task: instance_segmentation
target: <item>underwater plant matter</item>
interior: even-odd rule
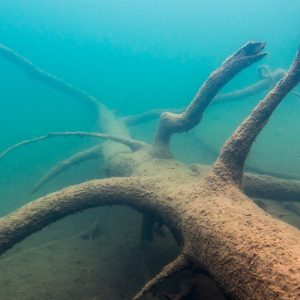
[[[248,174],[243,178],[244,163],[252,144],[278,105],[300,81],[300,54],[299,50],[291,67],[234,133],[224,145],[216,162],[212,167],[197,165],[197,172],[186,165],[175,160],[172,155],[169,144],[173,134],[187,131],[198,125],[206,108],[213,100],[222,87],[241,71],[264,57],[264,43],[256,42],[249,42],[228,58],[217,70],[213,72],[199,90],[187,108],[180,113],[165,112],[161,114],[158,128],[152,145],[132,140],[125,123],[104,105],[84,92],[37,68],[28,61],[4,46],[0,48],[2,54],[25,69],[29,74],[56,88],[80,98],[95,107],[98,113],[99,129],[111,140],[70,158],[71,164],[95,157],[95,152],[106,160],[110,178],[85,182],[45,196],[26,205],[0,220],[0,254],[4,252],[34,232],[63,217],[88,208],[107,205],[127,205],[143,213],[150,226],[144,228],[146,236],[150,236],[153,222],[160,222],[168,227],[182,247],[180,255],[144,286],[134,299],[139,299],[159,285],[164,279],[185,268],[198,269],[205,271],[217,282],[228,295],[235,299],[298,299],[300,295],[300,234],[297,229],[273,218],[262,210],[244,193],[243,188],[250,190],[252,194],[267,193],[270,198],[278,198],[278,192],[285,198],[300,195],[300,182]],[[40,187],[64,168],[59,164],[56,171],[52,170],[36,188]],[[21,146],[27,141],[18,144],[10,149]],[[49,134],[47,138],[51,138],[56,134]]]

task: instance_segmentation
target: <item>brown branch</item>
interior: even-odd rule
[[[35,193],[47,183],[54,178],[63,172],[64,172],[72,167],[88,160],[97,159],[102,157],[102,145],[98,145],[91,148],[81,151],[62,161],[61,161],[57,164],[51,169],[43,176],[41,178],[35,185],[32,190],[32,193]]]
[[[97,108],[96,109],[97,114],[106,120],[98,120],[102,127],[106,129],[113,124],[114,129],[120,125],[115,126],[117,122],[112,122],[112,112],[108,110],[104,104],[95,97],[90,95],[85,91],[57,77],[35,65],[28,59],[15,51],[4,45],[0,45],[0,55],[9,61],[20,67],[22,69],[31,77],[45,84],[70,96],[80,100],[86,103],[91,105],[93,109]],[[107,115],[111,115],[108,118],[109,124],[104,124],[107,120]],[[120,135],[114,133],[112,135]]]
[[[285,179],[275,176],[256,174],[245,172],[243,177],[242,188],[246,195],[250,197],[255,197],[269,199],[277,201],[289,201],[300,202],[300,180]],[[207,176],[211,171],[211,166],[199,164],[191,164],[189,166],[191,170],[201,178]]]
[[[31,77],[37,80],[68,95],[86,103],[90,104],[93,108],[98,107],[100,101],[93,96],[89,95],[86,91],[82,90],[75,86],[55,76],[36,66],[29,60],[18,53],[12,49],[11,49],[4,45],[0,45],[0,55],[9,61],[13,63],[21,68]]]
[[[265,175],[278,178],[279,179],[300,180],[300,176],[299,175],[285,172],[262,169],[260,167],[256,166],[246,165],[244,170],[251,173],[255,173],[257,175]],[[192,133],[191,136],[196,140],[197,144],[201,148],[210,155],[210,160],[213,161],[217,158],[219,154],[219,150],[201,137]],[[202,163],[206,165],[209,162],[205,161],[206,162],[202,161]],[[193,164],[193,166],[197,166],[197,164]],[[201,169],[201,165],[200,163],[200,167]],[[201,156],[200,159],[201,161]]]
[[[0,55],[21,68],[31,77],[55,89],[63,92],[86,103],[91,105],[93,109],[97,112],[98,118],[98,125],[101,127],[102,131],[113,136],[124,137],[123,142],[120,138],[117,142],[127,144],[127,146],[136,148],[135,143],[127,143],[127,140],[130,140],[130,135],[123,123],[119,120],[117,120],[113,113],[102,103],[99,100],[73,85],[68,83],[63,80],[36,66],[29,60],[12,49],[0,44]],[[120,146],[116,146],[111,147],[111,143],[108,145],[104,145],[104,157],[108,151],[113,152],[117,150],[124,150],[124,147]],[[110,151],[112,147],[115,150]]]
[[[216,96],[212,104],[215,104],[221,102],[229,102],[238,100],[253,96],[254,95],[259,93],[270,88],[279,80],[284,76],[285,72],[281,69],[277,69],[269,74],[269,77],[262,78],[260,81],[242,89],[241,89],[226,93],[222,93]]]
[[[45,140],[58,137],[68,137],[72,136],[79,137],[91,137],[103,139],[112,141],[123,144],[127,146],[133,151],[135,151],[147,145],[147,144],[140,141],[130,139],[122,138],[121,138],[107,134],[101,133],[94,133],[77,131],[75,132],[52,132],[42,136],[22,141],[8,148],[1,153],[0,154],[0,160],[4,158],[7,154],[16,149],[25,145],[36,143]]]
[[[181,235],[184,242],[184,253],[190,260],[193,268],[204,268],[207,272],[230,297],[236,299],[299,299],[300,267],[299,255],[300,235],[296,228],[274,219],[260,209],[234,185],[225,181],[226,177],[213,176],[213,182],[201,179],[194,174],[185,166],[174,160],[165,160],[153,158],[145,151],[144,155],[131,154],[125,155],[117,155],[124,151],[125,146],[110,142],[105,144],[112,146],[117,145],[119,149],[107,149],[106,153],[109,160],[109,167],[117,172],[125,165],[126,173],[138,177],[122,178],[114,178],[92,181],[54,193],[32,202],[0,220],[0,255],[26,237],[53,222],[78,211],[103,205],[128,205],[144,213],[149,213]],[[103,126],[110,126],[110,134],[122,136],[115,132],[125,132],[117,123],[110,112],[103,120]],[[176,266],[172,264],[162,273],[171,275]],[[248,48],[246,58],[253,51]],[[284,79],[280,84],[286,84]],[[254,51],[255,55],[260,51]]]
[[[223,93],[216,95],[211,104],[212,105],[220,103],[229,102],[243,99],[254,95],[270,88],[274,85],[274,80],[276,81],[282,78],[285,72],[281,69],[278,69],[265,76],[257,82],[251,85],[241,89],[236,90],[231,92]],[[122,117],[123,122],[124,122],[129,126],[136,126],[149,121],[159,118],[161,114],[167,110],[165,109],[152,109],[154,110],[149,110],[143,113],[132,115]],[[167,111],[174,113],[181,113],[186,109],[182,107],[177,109],[168,109]]]
[[[160,118],[158,129],[154,141],[154,146],[158,146],[160,148],[168,148],[168,147],[172,134],[187,131],[195,127],[201,120],[203,112],[211,102],[222,87],[241,71],[262,58],[267,54],[262,52],[265,44],[260,42],[249,42],[228,58],[226,60],[217,70],[213,72],[199,90],[190,104],[183,113],[179,114],[167,113],[163,113]]]
[[[74,213],[90,208],[107,205],[127,205],[141,211],[148,211],[152,209],[156,202],[161,196],[155,192],[156,188],[149,180],[138,177],[120,178],[114,178],[91,181],[64,189],[58,192],[47,195],[39,199],[29,203],[7,216],[0,219],[0,255],[31,234],[56,221]]]
[[[297,55],[288,71],[282,80],[281,79],[270,92],[255,108],[250,115],[237,129],[225,144],[217,161],[214,168],[214,173],[216,174],[225,180],[230,180],[239,185],[241,185],[242,179],[242,174],[245,161],[252,144],[267,122],[275,109],[284,98],[300,81],[300,51],[298,51]]]
[[[243,176],[242,188],[247,195],[251,197],[255,197],[275,200],[278,201],[291,201],[300,202],[300,181],[296,180],[290,180],[264,175],[259,175],[247,173]]]
[[[185,254],[180,254],[176,259],[164,267],[161,272],[152,279],[145,284],[144,286],[139,292],[133,299],[134,300],[138,300],[142,299],[143,296],[150,292],[162,282],[166,279],[177,273],[182,270],[188,268],[189,264],[190,264],[189,260]]]

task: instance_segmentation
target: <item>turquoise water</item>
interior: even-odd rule
[[[154,108],[173,108],[185,106],[209,74],[229,55],[248,40],[264,40],[270,54],[263,62],[274,68],[286,68],[292,60],[300,40],[300,4],[298,0],[280,1],[208,1],[73,1],[27,1],[0,1],[1,42],[27,57],[37,65],[96,96],[111,108],[123,108],[122,114],[132,114]],[[20,140],[52,131],[73,130],[96,130],[95,114],[83,104],[30,78],[16,66],[0,57],[1,99],[0,103],[2,136],[0,143],[1,150]],[[95,142],[88,140],[58,140],[18,150],[1,163],[1,214],[5,213],[25,202],[30,198],[26,192],[41,174],[57,161]],[[290,95],[280,107],[252,150],[249,160],[253,163],[272,170],[285,170],[290,173],[298,173],[300,162],[300,146],[298,138],[300,100]],[[262,95],[244,101],[209,107],[203,121],[194,131],[209,143],[218,148],[242,119],[254,106]],[[244,86],[257,80],[257,64],[241,74],[226,88],[229,90]],[[156,122],[132,129],[136,136],[151,140]],[[196,161],[200,159],[197,147],[192,154],[187,154],[174,147],[180,158]]]
[[[0,42],[25,56],[38,66],[95,96],[112,109],[121,109],[121,115],[131,115],[157,108],[177,108],[187,105],[197,90],[207,77],[224,59],[249,40],[261,40],[267,43],[266,49],[271,54],[261,62],[274,69],[288,67],[295,54],[300,42],[300,0],[251,1],[235,0],[138,1],[68,0],[1,0],[0,5]],[[0,126],[1,130],[0,151],[21,140],[55,131],[97,131],[96,114],[84,104],[31,78],[18,67],[0,56]],[[40,177],[58,161],[98,142],[88,138],[84,139],[71,138],[53,140],[19,149],[0,161],[0,218],[38,195],[30,195],[30,190]],[[290,94],[277,110],[251,150],[247,165],[264,170],[300,177],[300,142],[299,138],[300,118],[300,98]],[[189,133],[174,137],[172,148],[177,158],[188,163],[198,162],[212,163],[216,155],[197,143],[199,138],[218,152],[225,140],[267,91],[240,101],[212,105],[208,108],[200,125]],[[59,176],[37,194],[41,195],[68,185],[103,176],[102,165],[90,162]],[[257,64],[238,75],[223,91],[229,91],[244,87],[258,80]],[[147,141],[152,141],[157,122],[152,121],[131,129],[132,136]]]

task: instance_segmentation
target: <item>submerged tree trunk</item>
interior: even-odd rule
[[[300,299],[300,234],[297,229],[273,218],[262,210],[249,198],[243,192],[242,185],[243,165],[252,144],[278,104],[300,81],[300,56],[299,52],[289,71],[257,107],[226,143],[215,165],[211,168],[199,165],[196,171],[174,159],[169,146],[172,135],[192,128],[200,122],[204,111],[221,88],[242,70],[265,56],[263,43],[249,42],[226,60],[208,79],[202,86],[189,106],[181,114],[167,113],[162,114],[157,132],[153,144],[149,145],[142,143],[136,148],[129,146],[128,141],[133,142],[125,125],[109,110],[101,103],[97,104],[99,111],[99,126],[107,135],[119,137],[103,144],[101,152],[107,164],[107,170],[111,178],[86,182],[48,195],[30,203],[0,220],[0,254],[31,234],[63,217],[88,208],[107,205],[127,205],[137,210],[168,227],[182,248],[179,256],[144,286],[134,299],[140,299],[147,293],[158,287],[164,279],[185,268],[204,271],[216,281],[226,294],[235,299]],[[247,174],[244,178],[244,188],[255,194],[268,192],[264,185],[269,187],[269,195],[272,195],[272,184],[276,184],[276,180],[272,178],[252,177]],[[299,196],[299,182],[292,183],[281,180],[282,198],[292,191]]]

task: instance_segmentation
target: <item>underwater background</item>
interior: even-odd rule
[[[272,69],[289,67],[300,41],[300,0],[249,1],[235,0],[138,1],[134,0],[115,1],[93,0],[0,0],[0,42],[28,58],[36,65],[95,96],[112,109],[118,110],[121,115],[132,115],[156,108],[179,108],[187,105],[206,78],[215,69],[234,51],[249,40],[261,40],[266,42],[266,49],[270,54],[260,63],[269,65]],[[18,141],[56,131],[97,131],[96,114],[83,103],[31,78],[21,69],[0,56],[0,152]],[[57,177],[36,194],[30,194],[31,189],[41,176],[59,161],[100,141],[92,139],[59,138],[18,149],[0,162],[0,218],[31,200],[63,187],[90,179],[104,176],[104,166],[98,161],[92,161],[73,168]],[[264,171],[281,173],[296,178],[300,178],[300,98],[291,94],[281,104],[251,150],[247,165]],[[189,163],[212,163],[225,140],[264,95],[265,91],[252,97],[238,101],[214,104],[208,108],[201,123],[196,129],[174,138],[171,145],[177,159]],[[101,208],[93,211],[89,216],[71,217],[69,223],[51,225],[54,231],[44,229],[44,236],[24,242],[24,248],[67,236],[73,236],[79,228],[89,225],[100,214],[102,218],[102,229],[107,239],[101,243],[117,248],[112,255],[130,257],[130,247],[134,245],[139,233],[136,223],[140,216],[130,210]],[[77,292],[63,293],[65,281],[61,277],[62,287],[53,294],[38,289],[33,278],[24,273],[23,257],[12,266],[4,263],[0,277],[2,283],[0,299],[99,299],[92,293],[86,298]],[[258,63],[237,76],[223,91],[230,91],[241,88],[258,81]],[[157,124],[156,120],[131,128],[132,136],[150,142]],[[46,283],[53,275],[48,267],[54,262],[36,259],[35,273],[25,268],[30,274],[44,274]],[[167,254],[160,254],[162,261],[175,253],[174,246],[170,241],[162,246]],[[92,245],[86,246],[79,243],[76,247],[87,256],[95,254]],[[106,283],[112,290],[119,281],[112,276]],[[127,295],[112,294],[106,299],[126,299]],[[87,294],[88,286],[75,282]],[[120,265],[116,264],[114,272],[127,274],[119,271]],[[300,220],[293,220],[293,224],[300,225]],[[102,274],[100,265],[96,278]],[[120,250],[126,241],[127,249]],[[122,275],[119,282],[124,282]]]

